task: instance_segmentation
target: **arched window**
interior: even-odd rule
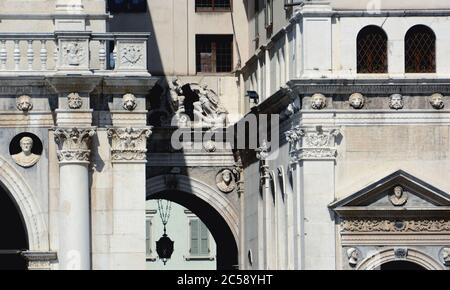
[[[360,31],[357,38],[357,73],[387,73],[388,69],[387,44],[387,36],[385,32],[379,27],[375,26],[367,26]]]
[[[411,28],[407,33],[405,37],[405,73],[436,73],[436,38],[434,32],[429,27],[422,25],[418,25]]]

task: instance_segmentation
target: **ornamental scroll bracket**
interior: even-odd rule
[[[321,126],[311,127],[304,127],[298,126],[286,133],[286,138],[290,145],[290,149],[291,165],[303,160],[334,160],[337,155],[337,151],[335,147],[336,137],[341,134],[339,128],[325,128]]]

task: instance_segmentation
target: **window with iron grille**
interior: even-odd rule
[[[436,73],[436,38],[434,32],[429,27],[422,25],[418,25],[411,28],[407,33],[405,37],[405,73]]]
[[[357,73],[388,73],[387,41],[387,36],[385,32],[379,27],[375,26],[367,26],[360,31],[357,38]]]
[[[205,11],[214,11],[218,12],[223,11],[231,11],[232,4],[232,0],[196,0],[195,4],[196,10],[196,11],[200,12]]]
[[[143,13],[147,12],[147,0],[108,0],[108,11],[112,13]]]
[[[218,73],[231,72],[233,63],[233,35],[196,35],[196,64],[197,72],[204,73]]]

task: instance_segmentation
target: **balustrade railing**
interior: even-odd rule
[[[0,33],[0,75],[34,75],[69,74],[108,74],[139,75],[148,75],[147,66],[147,44],[148,34],[112,33],[93,34],[89,33],[57,33],[38,34],[34,33]]]

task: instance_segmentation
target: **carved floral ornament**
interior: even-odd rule
[[[58,147],[57,155],[60,162],[89,162],[90,154],[90,149],[91,139],[96,133],[93,128],[57,128],[54,132],[55,142],[57,143]]]
[[[427,232],[431,233],[442,232],[450,232],[450,220],[428,219],[414,219],[395,221],[397,220],[383,219],[345,219],[341,224],[341,228],[342,232],[355,233],[373,233],[380,232],[384,233],[407,232]]]
[[[150,128],[139,128],[139,129],[128,127],[130,128],[112,128],[108,129],[108,135],[111,139],[112,146],[111,153],[111,157],[113,161],[146,161],[147,145],[147,140],[151,135],[152,132]]]

